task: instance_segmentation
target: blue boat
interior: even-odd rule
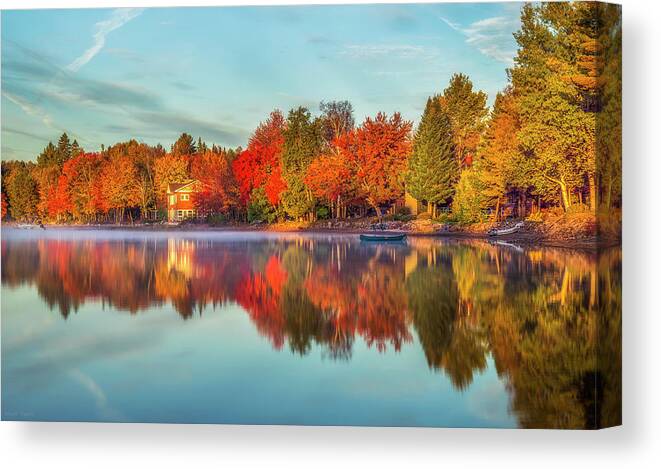
[[[360,234],[361,241],[382,242],[397,242],[405,240],[407,234],[403,233],[367,233],[363,234]]]

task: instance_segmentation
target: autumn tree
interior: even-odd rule
[[[613,205],[621,205],[622,153],[622,53],[621,6],[614,4],[605,4],[599,4],[595,16],[599,19],[596,23],[599,27],[592,42],[600,46],[597,56],[597,62],[600,66],[592,73],[598,77],[599,92],[600,111],[597,115],[597,150],[596,173],[596,192],[591,199],[595,198],[595,205],[599,202],[606,210],[606,214],[611,214]]]
[[[213,214],[217,213],[228,214],[230,210],[238,205],[238,188],[233,177],[231,167],[224,154],[215,153],[209,150],[194,156],[191,168],[191,176],[199,182],[199,190],[195,197],[195,204],[198,211],[205,214]]]
[[[72,208],[71,200],[69,192],[69,187],[67,175],[61,174],[58,179],[58,183],[54,186],[48,196],[47,205],[49,216],[59,222],[71,212]]]
[[[66,180],[70,202],[70,210],[75,219],[89,221],[95,218],[97,212],[103,208],[98,202],[97,198],[100,194],[98,192],[99,177],[102,166],[104,162],[102,156],[96,153],[84,153],[73,157],[64,164],[62,174]]]
[[[37,208],[38,200],[37,184],[32,175],[34,167],[34,163],[17,162],[3,181],[3,185],[6,185],[6,190],[9,201],[9,212],[13,219],[23,221],[31,221],[37,217]]]
[[[284,131],[284,140],[281,159],[282,163],[282,175],[287,187],[282,198],[284,208],[288,215],[296,219],[306,216],[312,220],[315,201],[311,190],[305,186],[304,179],[308,168],[313,159],[320,153],[322,144],[321,127],[320,121],[312,118],[310,113],[306,108],[301,107],[290,111],[287,120],[287,127]]]
[[[481,134],[484,129],[485,119],[488,113],[488,109],[486,105],[487,95],[482,91],[474,91],[472,82],[467,75],[459,73],[452,76],[448,86],[444,91],[441,97],[441,102],[450,119],[453,134],[455,155],[460,166],[464,167],[470,165],[477,149]]]
[[[355,186],[359,195],[376,211],[377,216],[381,218],[383,205],[403,196],[404,190],[403,174],[407,166],[407,160],[411,147],[410,134],[412,126],[412,122],[403,120],[400,114],[396,113],[389,117],[383,113],[378,113],[375,118],[368,117],[361,126],[337,139],[337,145],[340,155],[347,160],[351,173],[355,179]]]
[[[324,140],[328,146],[332,146],[332,142],[338,137],[343,134],[352,131],[355,125],[355,121],[353,115],[353,107],[349,101],[345,100],[343,101],[332,101],[326,102],[322,101],[319,106],[321,113],[321,132]]]
[[[1,201],[1,219],[5,219],[8,213],[8,206],[7,197],[5,196],[5,192],[0,193]]]
[[[37,184],[39,196],[39,201],[37,205],[37,209],[41,217],[45,218],[49,216],[49,198],[55,194],[57,190],[62,169],[65,162],[69,160],[74,153],[77,154],[82,151],[76,142],[75,148],[71,143],[67,134],[63,133],[60,137],[56,146],[49,142],[37,158],[37,165],[33,169],[33,176]]]
[[[155,188],[157,200],[161,206],[166,207],[166,198],[168,185],[174,183],[181,183],[185,181],[189,178],[188,167],[188,163],[184,157],[175,155],[168,153],[156,159],[154,163],[154,174]]]
[[[135,182],[137,178],[138,174],[137,168],[131,158],[125,155],[106,160],[101,173],[101,184],[103,196],[109,208],[114,211],[115,218],[115,222],[120,222],[124,220],[124,216],[127,208],[139,207],[140,203],[140,194]]]
[[[304,182],[308,188],[312,191],[313,195],[323,201],[328,203],[335,218],[345,218],[348,201],[355,195],[355,191],[353,175],[350,167],[346,158],[340,154],[332,153],[328,155],[323,155],[313,160],[307,170]]]
[[[196,147],[195,142],[192,136],[186,133],[182,133],[181,135],[173,145],[172,148],[172,154],[175,156],[188,156],[193,155],[197,151]]]
[[[452,212],[456,220],[462,223],[474,223],[483,221],[482,210],[486,205],[487,199],[484,195],[484,191],[485,187],[480,176],[482,175],[478,166],[472,166],[462,170],[456,189],[455,196],[452,203]]]
[[[514,35],[519,47],[514,66],[510,71],[512,83],[518,99],[522,125],[518,135],[523,150],[530,160],[532,181],[538,192],[544,196],[559,192],[562,206],[566,211],[574,202],[574,195],[580,192],[587,179],[594,178],[596,146],[596,120],[591,103],[593,98],[583,89],[584,85],[574,79],[581,66],[579,62],[584,54],[583,44],[589,39],[591,32],[592,7],[586,3],[568,3],[551,6],[547,4],[527,4],[522,7],[521,30]]]
[[[408,161],[408,167],[405,178],[407,191],[418,200],[426,202],[428,207],[428,213],[435,218],[437,204],[449,202],[454,192],[454,185],[458,177],[458,165],[453,152],[453,135],[450,120],[445,110],[436,96],[428,99],[427,104],[413,141],[412,153]]]
[[[517,103],[511,87],[502,92],[497,94],[482,144],[479,149],[474,166],[481,186],[480,198],[486,206],[495,208],[495,216],[498,220],[503,199],[510,187],[526,187],[530,184],[527,180],[526,166],[521,153],[517,136],[521,125],[519,116]]]
[[[159,145],[154,147],[132,140],[111,145],[105,152],[110,159],[120,156],[126,156],[132,161],[136,168],[137,172],[135,181],[134,181],[136,188],[140,195],[140,201],[141,215],[145,215],[150,209],[155,207],[156,201],[155,172],[155,160],[165,155],[165,150]]]
[[[280,196],[286,187],[285,183],[282,177],[281,156],[284,140],[283,132],[286,127],[286,122],[280,110],[275,110],[270,115],[268,119],[260,124],[250,138],[247,148],[232,160],[232,167],[239,186],[242,201],[246,203],[250,200],[250,195],[256,188],[263,188],[268,197],[268,201],[275,207],[280,203]]]

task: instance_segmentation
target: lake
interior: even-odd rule
[[[26,230],[2,229],[2,419],[12,420],[476,427],[583,428],[614,425],[621,422],[621,249],[613,248],[599,252],[516,245],[464,239],[412,237],[402,244],[362,243],[357,235],[194,232],[101,231],[68,229]]]

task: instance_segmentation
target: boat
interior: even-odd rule
[[[500,229],[493,229],[488,232],[489,237],[490,236],[500,236],[512,234],[517,232],[524,227],[524,222],[521,221],[512,226],[512,227]]]
[[[407,234],[403,233],[364,233],[360,235],[361,241],[366,241],[389,242],[396,242],[405,240]]]
[[[16,228],[23,229],[37,229],[42,228],[40,229],[45,229],[45,226],[41,223],[32,224],[26,223],[21,223],[16,225]]]

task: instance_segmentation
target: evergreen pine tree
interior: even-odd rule
[[[408,163],[408,170],[406,174],[406,189],[416,199],[427,202],[429,213],[434,217],[437,204],[447,202],[452,197],[454,190],[453,186],[457,179],[459,168],[453,153],[453,148],[451,124],[448,116],[437,97],[428,99],[426,107],[414,139],[413,150]]]
[[[306,108],[300,107],[289,112],[287,123],[287,128],[284,132],[284,140],[282,156],[283,177],[287,184],[287,189],[283,194],[283,206],[288,215],[294,218],[299,218],[312,213],[315,203],[313,195],[303,182],[307,169],[312,161],[320,152],[322,143],[321,126],[319,120],[312,120],[310,113]]]
[[[68,160],[69,160],[72,154],[72,145],[66,132],[61,135],[59,139],[57,149],[57,162],[60,167]]]

